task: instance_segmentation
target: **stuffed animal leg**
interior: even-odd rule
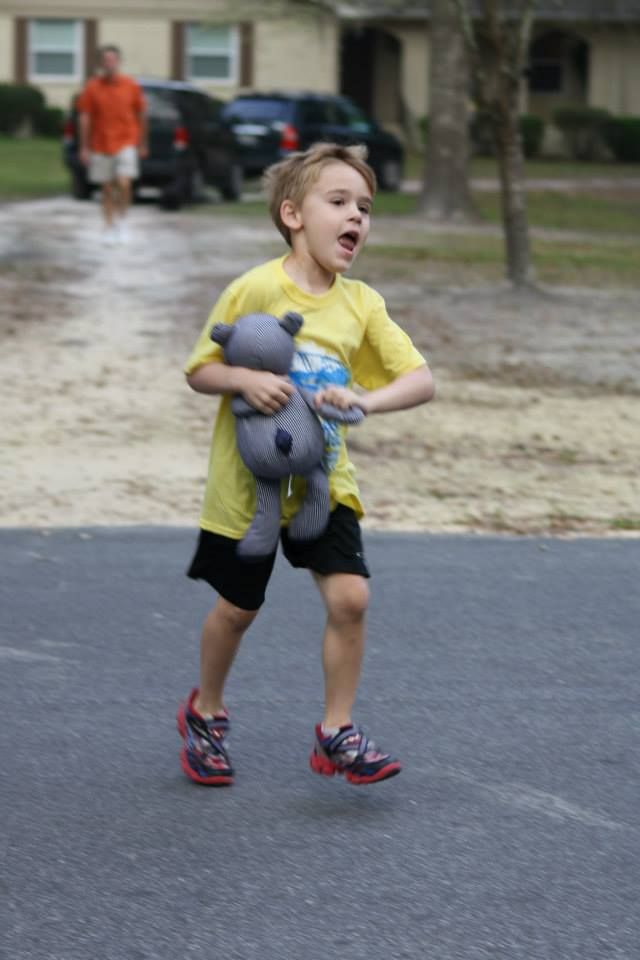
[[[280,479],[272,480],[256,477],[256,510],[252,523],[244,537],[237,545],[237,554],[246,561],[259,561],[272,553],[276,550],[279,538],[281,513],[280,508]]]
[[[330,514],[330,502],[328,477],[322,466],[317,466],[306,477],[306,495],[298,510],[289,523],[288,532],[292,540],[313,540],[321,536],[327,528]]]

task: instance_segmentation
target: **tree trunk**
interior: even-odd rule
[[[518,120],[517,96],[509,98],[510,103],[502,100],[497,114],[492,113],[496,151],[500,179],[502,215],[504,230],[507,277],[516,286],[521,287],[533,284],[535,278],[530,249],[524,178],[524,161]]]
[[[468,220],[477,218],[469,187],[469,145],[468,122],[469,78],[468,60],[464,40],[454,7],[449,0],[433,0],[431,7],[429,124],[426,149],[423,188],[418,209],[428,218],[439,220]]]

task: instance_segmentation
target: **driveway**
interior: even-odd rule
[[[368,658],[357,715],[406,765],[401,776],[369,789],[314,776],[307,768],[307,751],[320,708],[319,603],[306,576],[278,562],[267,605],[245,642],[229,687],[237,783],[227,791],[194,787],[180,772],[173,711],[195,679],[197,633],[210,599],[208,589],[183,577],[194,533],[178,529],[86,530],[0,531],[0,694],[4,708],[0,786],[3,802],[2,943],[6,960],[328,960],[636,960],[640,932],[637,894],[640,877],[638,794],[640,546],[637,541],[555,540],[370,534],[365,541],[374,575]]]

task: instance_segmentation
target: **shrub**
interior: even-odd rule
[[[470,134],[473,151],[477,156],[495,156],[495,148],[490,117],[488,111],[476,111],[470,122]],[[534,115],[525,114],[520,116],[518,121],[524,156],[528,158],[535,157],[539,152],[544,134],[545,124],[543,119]]]
[[[545,124],[543,119],[538,116],[529,114],[525,114],[519,118],[520,130],[522,141],[524,156],[528,158],[538,157],[544,136]]]
[[[0,83],[0,133],[12,135],[25,125],[35,128],[37,115],[45,108],[45,99],[40,89],[24,84]]]
[[[579,160],[592,160],[596,159],[604,143],[604,126],[609,116],[609,112],[603,109],[588,107],[565,107],[554,110],[553,121],[563,134],[571,158]]]
[[[623,162],[640,162],[640,117],[626,116],[618,117],[609,117],[604,125],[603,132],[605,142],[617,160]]]
[[[64,112],[61,108],[50,106],[45,106],[35,115],[34,122],[34,128],[36,133],[44,137],[56,138],[61,136],[64,122]]]

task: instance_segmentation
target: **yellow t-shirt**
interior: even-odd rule
[[[218,322],[232,323],[242,315],[253,312],[264,312],[280,316],[293,309],[304,317],[304,324],[295,339],[296,352],[290,375],[294,382],[313,390],[330,385],[351,386],[354,382],[369,390],[383,386],[405,373],[423,366],[425,361],[404,331],[389,318],[383,298],[364,283],[337,275],[331,288],[324,294],[316,296],[301,290],[285,272],[283,256],[252,269],[230,284],[221,295],[203,329],[185,368],[187,375],[209,362],[224,362],[223,349],[210,339],[211,327]],[[242,539],[251,522],[255,511],[255,480],[240,458],[236,445],[234,417],[230,405],[231,398],[225,394],[221,399],[212,439],[207,482],[200,524],[203,529],[235,539]],[[363,515],[354,469],[348,457],[345,442],[346,428],[325,423],[326,462],[329,473],[331,508],[340,503],[352,508],[359,517]],[[281,495],[283,524],[296,512],[304,495],[305,483],[302,478],[293,478],[290,496],[287,481],[283,481]]]

